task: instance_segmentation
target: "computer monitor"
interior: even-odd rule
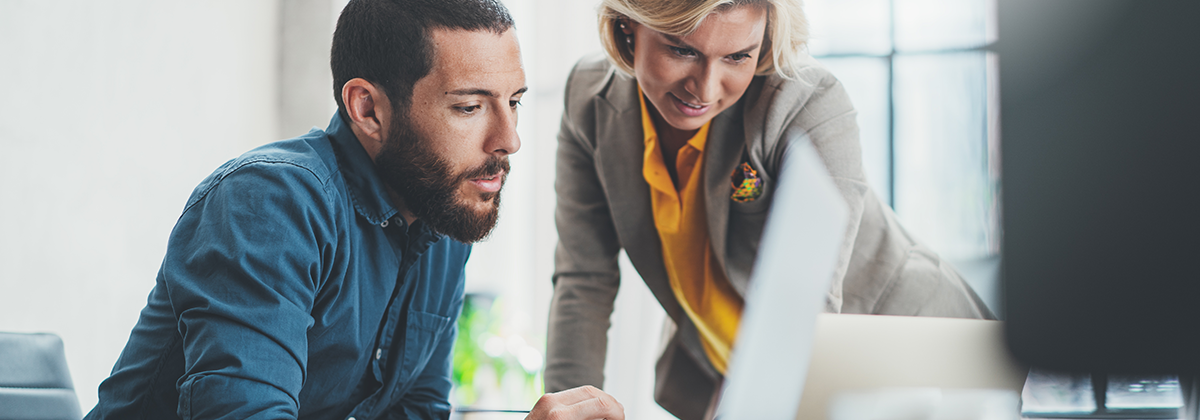
[[[1200,373],[1200,0],[999,0],[997,8],[1002,166],[1002,271],[1007,341],[1016,358],[1031,365],[1062,371]]]

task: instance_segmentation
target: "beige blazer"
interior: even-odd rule
[[[654,226],[649,187],[642,174],[644,144],[636,82],[599,56],[582,59],[571,72],[566,88],[565,107],[558,139],[555,216],[559,235],[549,325],[545,383],[547,393],[582,385],[602,386],[609,322],[619,284],[618,253],[622,248],[674,324],[657,365],[655,400],[682,420],[700,418],[721,378],[705,357],[694,324],[685,315],[670,288],[662,259],[661,243]],[[826,297],[829,312],[983,318],[994,318],[957,272],[898,225],[892,209],[880,202],[866,181],[862,167],[856,113],[839,80],[809,57],[792,81],[775,75],[755,77],[742,99],[713,119],[703,158],[703,180],[711,246],[734,289],[744,295],[783,157],[790,141],[813,142],[851,211],[833,283]],[[732,201],[731,173],[741,162],[749,162],[765,181],[763,196],[744,204]]]

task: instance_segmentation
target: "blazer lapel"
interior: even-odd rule
[[[732,172],[741,161],[744,143],[744,134],[742,118],[742,101],[739,101],[714,118],[710,127],[704,153],[704,178],[705,196],[708,225],[708,234],[714,255],[727,276],[729,275],[726,263],[726,244],[730,204],[732,189],[730,178]]]
[[[642,175],[645,148],[636,83],[629,77],[619,74],[612,74],[610,83],[598,95],[596,130],[596,158],[598,174],[604,185],[617,234],[627,254],[648,287],[658,300],[666,312],[678,324],[686,318],[670,286],[663,261],[661,242],[654,224],[649,187]]]

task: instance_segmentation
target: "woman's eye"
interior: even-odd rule
[[[671,46],[669,47],[672,52],[679,56],[686,57],[691,57],[695,55],[695,52],[691,49]]]
[[[748,54],[744,53],[740,53],[738,54],[734,54],[729,56],[730,59],[735,62],[742,62],[752,57]]]

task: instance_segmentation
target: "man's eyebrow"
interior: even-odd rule
[[[667,34],[661,34],[669,42],[676,45],[678,47],[689,49],[694,51],[699,54],[701,53],[697,48],[693,47],[677,37]],[[761,41],[739,51],[730,54],[730,55],[737,54],[746,54],[760,47]]]
[[[491,97],[498,97],[499,95],[495,92],[487,89],[479,88],[466,88],[444,92],[448,95],[468,96],[475,95],[479,95]]]
[[[479,95],[496,98],[501,96],[496,92],[488,89],[480,88],[465,88],[445,92],[446,95],[455,95],[462,96]],[[525,93],[528,89],[527,87],[522,87],[512,94],[516,95]]]

